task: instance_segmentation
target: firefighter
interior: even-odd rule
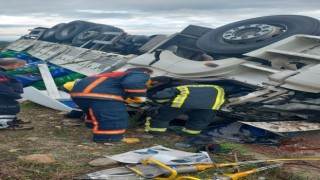
[[[145,68],[131,68],[124,72],[114,72],[95,75],[84,78],[75,84],[70,93],[72,99],[86,115],[85,121],[87,126],[92,125],[93,141],[101,143],[108,142],[116,142],[124,140],[124,134],[128,125],[128,115],[126,110],[125,101],[129,103],[143,103],[146,99],[147,83],[153,70]]]
[[[182,134],[187,136],[199,134],[211,123],[216,113],[216,111],[220,109],[224,102],[224,91],[221,87],[214,85],[198,84],[193,85],[183,85],[175,87],[167,88],[152,95],[151,99],[160,104],[161,104],[157,114],[150,118],[147,118],[145,131],[149,133],[156,135],[160,135],[164,134],[169,126],[169,122],[179,115],[186,113],[189,117],[181,133]]]
[[[19,124],[28,123],[31,121],[25,120],[17,119],[17,115],[20,111],[20,106],[18,101],[23,98],[20,96],[23,92],[23,87],[21,82],[12,75],[9,74],[5,71],[10,70],[15,70],[21,67],[26,65],[26,61],[21,59],[13,58],[1,58],[0,61],[0,129],[24,130],[29,130],[34,128],[31,126],[23,126]]]

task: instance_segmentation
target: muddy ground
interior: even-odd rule
[[[27,131],[0,130],[0,180],[11,179],[72,179],[77,176],[111,167],[92,167],[88,165],[89,161],[108,155],[121,153],[136,149],[140,149],[158,145],[185,151],[196,152],[199,148],[178,148],[174,146],[175,143],[183,141],[183,138],[174,134],[168,134],[168,136],[153,138],[145,134],[142,127],[137,127],[133,121],[125,137],[136,137],[140,139],[141,143],[131,144],[116,144],[112,146],[108,145],[98,144],[91,141],[91,132],[83,125],[78,127],[68,126],[64,126],[64,122],[73,122],[77,120],[64,120],[61,112],[50,109],[28,102],[24,102],[22,106],[22,111],[19,115],[20,118],[32,120],[32,124],[36,129]],[[230,143],[221,142],[221,147],[226,147],[232,151],[224,152],[214,152],[210,155],[219,163],[271,158],[285,158],[320,157],[319,150],[286,150],[271,146],[252,146]],[[274,180],[281,179],[300,180],[313,179],[311,180],[320,179],[320,175],[319,171],[320,163],[315,161],[295,161],[294,163],[288,164],[284,167],[261,172],[251,175],[242,179],[267,179]],[[320,131],[314,131],[316,132],[300,133],[293,138],[298,139],[314,139],[306,144],[290,145],[290,147],[302,148],[301,147],[315,148],[319,147]],[[56,162],[46,164],[30,162],[21,160],[20,157],[26,156],[33,154],[50,154],[55,158]],[[217,172],[213,169],[193,174],[193,176],[203,179],[212,177]],[[262,166],[260,165],[245,167],[240,167],[240,171],[242,171]],[[235,172],[235,168],[223,168],[222,170],[227,173]]]

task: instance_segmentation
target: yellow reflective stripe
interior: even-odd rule
[[[171,99],[160,99],[162,100],[158,99],[160,100],[154,100],[158,103],[162,103],[171,101],[169,100]]]
[[[176,97],[172,102],[172,103],[171,107],[178,108],[180,108],[184,102],[190,92],[189,91],[188,87],[186,86],[181,86],[176,88],[179,90],[180,90],[180,94],[176,96]]]
[[[214,87],[217,91],[217,96],[213,107],[212,108],[213,110],[217,110],[220,109],[221,105],[223,104],[225,100],[224,98],[225,94],[223,89],[222,88],[218,86],[214,86]]]
[[[164,132],[168,129],[166,128],[151,128],[150,126],[150,122],[152,118],[151,117],[147,117],[146,119],[145,126],[145,131],[147,132],[151,131]]]
[[[151,127],[150,126],[151,117],[147,117],[146,119],[145,126],[145,131],[147,132],[150,130],[147,130]]]
[[[190,85],[180,86],[183,87],[216,87],[216,85],[211,85],[201,84],[199,85]]]
[[[148,132],[151,131],[162,132],[166,132],[167,128],[154,128],[148,127],[150,128],[146,128],[147,133]]]
[[[191,130],[184,128],[183,127],[182,131],[190,134],[200,134],[201,132],[201,130]]]
[[[224,103],[225,101],[225,94],[224,89],[218,86],[216,86],[220,89],[221,93],[220,100],[220,104],[218,108],[219,110],[220,108]]]

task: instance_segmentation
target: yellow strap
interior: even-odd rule
[[[175,169],[171,168],[168,166],[154,159],[150,158],[146,159],[142,162],[142,165],[146,165],[149,161],[152,162],[157,165],[161,167],[166,169],[171,172],[171,175],[168,177],[162,178],[156,177],[158,178],[154,178],[154,180],[172,180],[176,179],[177,173],[177,171]]]
[[[178,180],[202,180],[200,179],[195,177],[189,176],[182,176],[175,179]]]
[[[177,108],[181,108],[182,105],[190,92],[189,91],[188,87],[186,86],[180,86],[176,88],[180,91],[180,94],[176,96],[176,97],[173,101],[171,107]]]
[[[182,131],[190,134],[200,134],[201,132],[201,130],[191,130],[184,128],[183,127]]]

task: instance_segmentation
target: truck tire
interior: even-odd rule
[[[74,37],[72,41],[72,45],[76,46],[80,46],[91,40],[93,40],[97,38],[105,32],[123,32],[123,30],[122,29],[107,25],[99,25],[87,29],[81,32]]]
[[[201,49],[210,52],[218,54],[229,55],[240,55],[257,49],[279,41],[295,34],[320,35],[320,24],[319,20],[310,17],[297,15],[277,15],[275,16],[267,16],[244,20],[225,25],[208,32],[199,38],[197,42],[197,46]]]
[[[59,29],[63,28],[66,24],[67,23],[60,23],[52,27],[43,34],[40,39],[41,40],[52,42],[57,42],[57,39],[55,38],[55,34]]]
[[[87,29],[93,26],[94,24],[89,22],[83,21],[73,21],[63,26],[63,28],[59,29],[55,34],[55,38],[60,41],[67,43],[71,43],[73,38],[78,34],[86,29]]]

